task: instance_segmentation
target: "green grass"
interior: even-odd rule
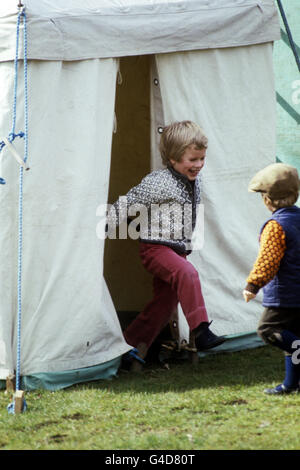
[[[298,415],[300,402],[300,394],[275,397],[265,396],[263,388],[281,383],[284,373],[283,356],[281,352],[267,346],[259,349],[214,355],[202,358],[195,367],[188,363],[172,365],[170,370],[147,368],[143,374],[135,375],[121,371],[119,377],[109,381],[99,381],[82,384],[60,391],[52,392],[43,390],[26,393],[27,411],[19,415],[9,415],[6,408],[11,399],[4,392],[0,391],[0,450],[75,450],[112,449],[191,450],[218,449],[233,450],[244,449],[255,450],[264,449],[291,450],[300,448],[300,431]]]

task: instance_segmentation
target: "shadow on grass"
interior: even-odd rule
[[[199,359],[199,363],[194,365],[189,362],[170,364],[169,371],[156,364],[151,364],[144,368],[141,373],[132,373],[127,371],[119,370],[117,377],[111,380],[103,380],[75,385],[68,390],[80,389],[94,389],[109,390],[115,393],[121,393],[128,391],[139,393],[144,393],[179,392],[195,389],[206,389],[220,387],[243,387],[282,381],[284,373],[284,363],[283,354],[278,350],[269,346],[239,352],[214,354]]]

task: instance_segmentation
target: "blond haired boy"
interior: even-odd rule
[[[180,303],[190,329],[196,338],[195,343],[198,350],[210,349],[224,342],[226,337],[218,337],[209,328],[208,318],[198,273],[194,267],[186,258],[192,249],[191,238],[196,223],[197,207],[200,202],[200,191],[199,174],[205,163],[207,145],[208,141],[201,127],[191,121],[173,122],[164,128],[161,136],[160,149],[162,160],[166,168],[153,171],[144,178],[141,183],[130,190],[125,197],[120,197],[113,207],[115,220],[120,223],[132,207],[140,207],[147,221],[141,220],[139,253],[144,267],[153,277],[153,298],[123,333],[127,343],[138,349],[137,359],[144,358],[150,346],[162,330],[169,322],[178,303]],[[166,218],[163,211],[157,211],[158,208],[169,208],[170,208],[169,230],[165,230]],[[185,220],[184,230],[178,230],[181,220]],[[184,217],[184,211],[188,208],[190,217]],[[155,217],[155,211],[160,215]]]

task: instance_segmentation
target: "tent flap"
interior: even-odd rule
[[[275,161],[276,133],[275,94],[272,64],[273,47],[271,43],[247,47],[184,52],[156,56],[158,81],[162,98],[163,114],[166,123],[188,119],[195,121],[203,128],[208,138],[208,147],[205,167],[202,171],[202,202],[204,206],[204,247],[193,251],[189,258],[199,273],[209,318],[214,321],[212,328],[216,334],[237,334],[255,331],[261,310],[261,293],[249,304],[245,304],[242,293],[249,272],[257,255],[259,229],[268,215],[259,195],[249,194],[247,188],[251,175],[263,167]],[[159,168],[159,155],[153,155],[153,167]],[[152,99],[152,116],[156,116],[156,101]],[[157,93],[157,85],[152,84],[152,94]],[[249,103],[263,103],[263,106],[249,106]]]
[[[30,132],[28,162],[31,168],[24,176],[23,260],[22,267],[22,315],[21,374],[25,375],[43,372],[56,372],[93,366],[115,359],[130,349],[123,337],[116,313],[103,277],[103,262],[104,240],[97,238],[96,229],[99,219],[96,214],[98,206],[107,200],[114,113],[115,87],[118,65],[117,59],[96,59],[89,61],[62,63],[58,61],[30,63],[30,89],[34,90],[34,97],[31,101],[29,114]],[[0,192],[0,218],[1,222],[0,245],[1,260],[0,269],[0,379],[5,379],[7,371],[13,372],[17,347],[16,322],[17,301],[18,185],[18,168],[13,158],[5,153],[1,157],[0,173],[7,180]],[[10,122],[10,95],[13,77],[13,62],[7,62],[0,65],[0,82],[3,86],[0,98],[2,112],[0,116],[0,135],[8,135]],[[22,116],[18,113],[17,128],[22,128]],[[20,81],[20,103],[24,98],[24,90]],[[20,155],[22,151],[22,141],[15,143]]]
[[[94,0],[87,2],[76,0],[62,2],[58,0],[49,1],[27,0],[25,3],[28,21],[28,55],[29,59],[52,60],[75,60],[114,57],[216,48],[233,47],[268,42],[280,39],[280,31],[277,11],[273,0],[256,1],[252,0],[191,0],[187,1],[169,0]],[[7,0],[2,0],[0,8],[0,61],[13,60],[15,55],[15,30],[17,7]]]

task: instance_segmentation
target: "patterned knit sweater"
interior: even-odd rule
[[[179,253],[189,254],[192,249],[192,235],[195,228],[197,211],[200,203],[200,176],[198,176],[194,182],[189,181],[187,177],[179,173],[170,167],[165,169],[153,171],[142,179],[141,183],[131,189],[125,196],[121,196],[112,206],[108,214],[107,221],[110,226],[120,225],[126,218],[135,217],[138,213],[139,231],[139,237],[141,241],[151,243],[159,243],[169,246]]]
[[[247,283],[246,290],[255,294],[270,281],[272,280],[279,270],[280,263],[285,253],[286,247],[285,233],[281,225],[276,220],[271,220],[265,225],[260,238],[260,247],[258,255],[253,267],[247,279]]]

